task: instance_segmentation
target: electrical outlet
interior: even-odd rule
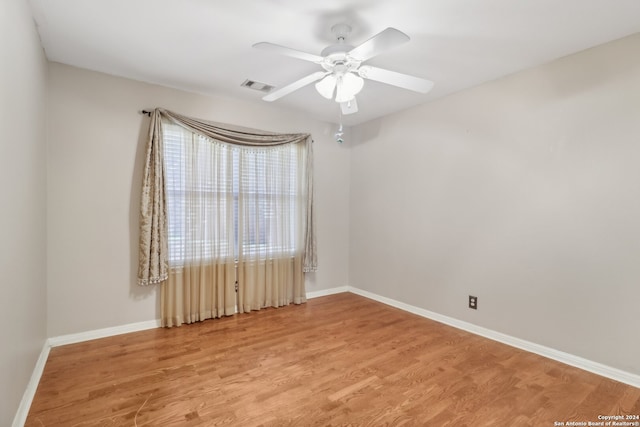
[[[476,310],[477,310],[478,302],[478,298],[475,296],[473,296],[469,295],[469,308]]]

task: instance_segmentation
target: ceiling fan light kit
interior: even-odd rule
[[[334,100],[341,105],[342,114],[352,114],[358,111],[357,104],[355,96],[363,89],[365,79],[372,80],[421,93],[427,93],[433,86],[432,82],[424,79],[388,70],[360,64],[389,49],[410,41],[409,37],[400,31],[390,27],[377,34],[355,48],[345,43],[345,39],[351,32],[351,27],[345,24],[339,24],[332,27],[332,31],[338,42],[324,49],[319,56],[266,42],[256,43],[252,47],[274,52],[320,65],[325,70],[313,73],[290,84],[277,89],[262,98],[266,101],[274,101],[314,82],[317,92],[326,99]]]
[[[355,95],[359,93],[362,89],[364,85],[364,81],[362,78],[351,73],[346,74],[338,76],[336,84],[336,92],[335,101],[339,103],[349,102],[355,98]]]
[[[332,100],[333,98],[337,84],[337,78],[332,75],[328,75],[314,85],[319,94],[325,98]]]

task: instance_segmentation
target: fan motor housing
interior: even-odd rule
[[[322,50],[321,56],[325,57],[340,54],[346,56],[348,52],[354,48],[353,46],[342,43],[337,43],[339,44],[334,44],[329,46]]]
[[[324,60],[320,65],[326,70],[332,72],[336,71],[341,72],[347,72],[351,70],[355,70],[360,64],[360,62],[352,58],[348,53],[354,47],[344,44],[335,44],[337,45],[332,45],[324,49],[321,54],[324,56]]]

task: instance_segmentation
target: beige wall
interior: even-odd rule
[[[163,107],[184,114],[216,121],[272,131],[312,133],[315,141],[317,222],[318,234],[319,271],[308,276],[307,292],[346,285],[348,278],[348,239],[349,149],[333,141],[334,126],[308,119],[296,112],[281,110],[258,99],[255,104],[221,97],[208,97],[52,63],[50,67],[48,198],[48,310],[48,333],[50,337],[155,319],[159,317],[156,287],[141,288],[136,283],[139,198],[143,160],[144,137],[148,129],[148,118],[137,112],[144,108]]]
[[[0,159],[0,274],[1,279],[0,309],[0,426],[10,426],[46,338],[46,204],[45,160],[46,156],[45,114],[47,65],[26,0],[5,0],[0,7]]]
[[[354,128],[355,146],[351,153],[350,284],[362,289],[631,372],[640,375],[640,305],[640,47],[640,35],[629,37]],[[479,296],[479,308],[476,312],[467,308],[468,294]]]

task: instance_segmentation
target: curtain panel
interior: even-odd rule
[[[139,264],[138,269],[138,284],[143,286],[160,283],[168,279],[168,243],[167,216],[165,194],[165,183],[163,159],[163,143],[160,113],[156,110],[152,115],[150,125],[146,149],[140,212]]]

